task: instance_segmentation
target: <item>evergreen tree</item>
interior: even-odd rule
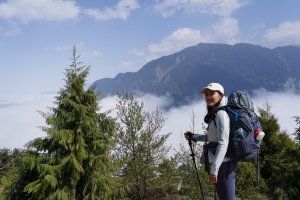
[[[32,195],[34,199],[59,199],[63,200],[68,199],[72,200],[79,199],[106,199],[111,195],[112,177],[112,171],[110,155],[110,151],[112,144],[112,138],[114,131],[114,121],[108,117],[105,113],[98,113],[98,100],[96,95],[92,89],[84,90],[86,78],[89,72],[89,67],[84,66],[78,61],[79,57],[76,54],[76,49],[74,46],[70,67],[66,69],[66,73],[65,86],[59,92],[55,102],[56,106],[51,108],[48,113],[42,113],[46,120],[47,127],[42,128],[48,135],[44,138],[38,138],[29,144],[29,148],[36,151],[39,155],[30,155],[23,160],[32,168],[38,170],[38,178],[26,186],[25,191]]]
[[[264,180],[265,179],[260,178],[259,183],[259,185],[257,185],[256,178],[256,163],[254,162],[238,162],[238,169],[236,181],[236,196],[242,199],[259,199],[264,200],[262,199],[267,199],[266,184]]]
[[[260,120],[263,129],[266,134],[263,142],[261,154],[261,176],[265,179],[268,189],[270,197],[275,200],[282,199],[298,199],[300,192],[299,188],[300,188],[299,182],[300,172],[300,151],[299,145],[294,142],[289,136],[286,132],[280,131],[280,127],[277,119],[274,114],[271,113],[271,108],[268,104],[263,108],[259,109],[260,116]]]
[[[168,149],[165,144],[166,141],[170,134],[159,133],[165,121],[160,111],[156,110],[152,113],[143,111],[143,103],[139,103],[134,97],[133,94],[120,94],[118,98],[117,109],[117,114],[120,121],[118,133],[116,140],[117,140],[117,148],[114,156],[120,161],[119,177],[121,177],[120,182],[121,185],[127,186],[128,190],[128,198],[141,200],[148,199],[152,199],[153,195],[158,191],[155,184],[159,175],[158,168],[166,156]]]
[[[270,169],[270,163],[268,160],[268,156],[270,156],[276,154],[281,151],[281,147],[276,145],[276,141],[278,138],[279,133],[280,135],[280,127],[278,121],[278,120],[272,112],[271,114],[271,107],[269,103],[267,103],[262,107],[258,108],[259,113],[260,115],[259,119],[262,126],[263,131],[265,132],[265,136],[263,140],[263,144],[262,144],[260,153],[261,165],[261,174],[262,178],[267,179],[269,179],[272,173]]]
[[[7,162],[6,167],[3,174],[1,174],[0,180],[0,184],[2,188],[2,194],[0,194],[0,199],[11,200],[23,200],[30,199],[32,195],[28,195],[25,191],[24,193],[24,187],[29,183],[33,181],[37,178],[37,171],[35,170],[30,170],[29,166],[25,165],[23,161],[24,156],[28,155],[29,151],[21,149],[22,150],[16,149],[12,150],[14,151],[7,150],[6,160]]]
[[[179,186],[179,193],[184,196],[188,197],[192,199],[201,199],[201,193],[195,170],[194,164],[192,160],[190,150],[185,148],[182,144],[179,149],[176,153],[175,156],[177,163],[176,169],[178,172],[180,177]],[[193,147],[195,155],[196,163],[198,170],[198,174],[200,178],[201,184],[205,197],[206,198],[212,198],[214,195],[214,187],[209,180],[208,174],[205,170],[205,167],[203,163],[201,163],[201,158],[203,146],[200,141],[196,143],[193,143]]]
[[[5,148],[4,149],[0,149],[0,178],[2,177],[9,168],[11,159],[10,152],[10,150]]]
[[[169,194],[174,195],[179,194],[178,187],[179,189],[181,177],[179,173],[178,172],[177,167],[178,161],[177,163],[177,159],[175,156],[170,158],[165,158],[159,165],[157,171],[158,176],[157,177],[154,182],[156,187],[157,187],[159,193],[164,195]]]
[[[295,131],[294,133],[296,141],[298,141],[299,144],[300,142],[300,117],[299,116],[295,116],[294,118],[296,123],[297,128],[296,126]]]

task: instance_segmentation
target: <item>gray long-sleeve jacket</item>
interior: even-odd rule
[[[230,160],[230,158],[226,157],[225,156],[225,155],[227,151],[229,141],[230,125],[230,119],[228,115],[225,110],[219,110],[216,115],[215,120],[216,124],[212,119],[208,126],[207,137],[206,139],[206,135],[202,135],[198,134],[193,135],[193,140],[200,141],[204,141],[207,139],[208,142],[216,142],[218,143],[215,155],[214,155],[210,150],[208,154],[209,160],[210,165],[211,163],[210,172],[213,175],[218,175],[218,172],[220,167],[222,163]],[[219,107],[223,106],[227,104],[227,98],[223,97],[222,101],[220,103]]]

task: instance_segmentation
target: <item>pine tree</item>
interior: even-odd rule
[[[179,173],[177,169],[178,165],[177,159],[175,156],[170,158],[165,158],[159,165],[157,171],[158,176],[157,177],[154,182],[156,187],[159,188],[158,191],[161,195],[165,194],[169,194],[174,195],[179,194],[178,187],[180,186],[180,182],[181,178]]]
[[[12,151],[9,150],[5,152],[6,154],[6,163],[4,168],[2,168],[4,173],[0,175],[0,189],[0,199],[11,200],[23,200],[30,199],[32,196],[23,191],[24,187],[30,182],[34,181],[37,177],[37,170],[30,170],[29,166],[25,165],[22,159],[31,152],[21,149],[15,149]]]
[[[11,154],[10,150],[6,148],[2,149],[0,149],[0,178],[2,177],[9,168],[11,159],[12,159],[10,154]]]
[[[157,190],[155,183],[158,176],[158,170],[159,166],[163,161],[166,156],[168,149],[165,144],[166,141],[170,134],[159,133],[165,121],[160,111],[156,110],[152,113],[143,111],[143,103],[139,103],[134,97],[133,94],[120,94],[118,99],[117,108],[117,114],[120,122],[118,130],[117,141],[117,147],[115,156],[120,162],[120,171],[119,169],[120,184],[128,187],[129,191],[127,197],[134,199],[144,200],[145,199],[151,199]]]
[[[297,126],[295,129],[295,132],[294,133],[296,141],[300,144],[300,117],[299,116],[295,116],[294,118]]]
[[[261,174],[262,178],[267,179],[269,179],[271,175],[272,171],[270,170],[269,165],[270,164],[267,160],[268,156],[275,154],[279,152],[281,147],[276,145],[275,142],[276,141],[278,137],[277,137],[280,133],[280,127],[278,121],[278,120],[275,115],[271,112],[271,107],[269,103],[267,103],[262,107],[258,108],[259,113],[260,115],[259,119],[262,126],[263,131],[265,132],[265,136],[263,140],[263,142],[260,153],[261,165],[262,163]]]
[[[265,108],[259,108],[260,117],[260,121],[263,129],[266,134],[262,145],[261,158],[261,174],[263,179],[264,177],[269,192],[269,196],[273,199],[297,199],[300,194],[299,186],[300,164],[299,162],[300,158],[300,151],[299,145],[294,142],[285,131],[280,131],[280,127],[277,119],[273,113],[271,113],[271,107],[267,103]]]
[[[37,169],[39,178],[26,186],[25,190],[33,196],[33,199],[59,199],[63,200],[86,199],[107,199],[110,195],[112,181],[112,172],[110,155],[110,151],[112,144],[112,138],[114,131],[114,121],[104,113],[98,113],[98,100],[96,95],[92,89],[84,90],[86,78],[89,72],[89,67],[82,66],[82,63],[78,62],[79,56],[76,55],[76,49],[74,46],[70,67],[66,69],[66,74],[65,85],[59,92],[55,102],[56,107],[52,107],[48,113],[41,113],[46,120],[47,127],[42,128],[48,135],[44,138],[37,138],[27,146],[39,153],[37,156],[28,156],[23,160],[33,169]]]
[[[201,193],[193,161],[191,159],[191,154],[190,150],[185,148],[183,144],[181,144],[175,155],[176,161],[176,170],[179,174],[181,179],[180,178],[179,193],[191,199],[201,199]],[[203,163],[201,163],[201,158],[203,146],[200,141],[196,143],[193,143],[193,147],[195,155],[196,163],[199,177],[201,182],[201,186],[204,193],[205,198],[209,198],[214,196],[214,189],[213,184],[210,183],[209,179],[208,174],[205,170],[205,167]]]

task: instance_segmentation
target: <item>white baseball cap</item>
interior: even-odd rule
[[[201,94],[202,93],[205,93],[206,90],[218,91],[222,94],[224,95],[224,89],[222,85],[218,83],[210,83],[209,85],[200,89]]]

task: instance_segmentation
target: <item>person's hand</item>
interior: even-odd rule
[[[191,140],[192,138],[193,133],[192,133],[189,131],[188,131],[184,133],[184,135],[187,140]]]
[[[216,184],[218,180],[217,181],[217,176],[212,174],[209,174],[209,180],[214,184]]]

